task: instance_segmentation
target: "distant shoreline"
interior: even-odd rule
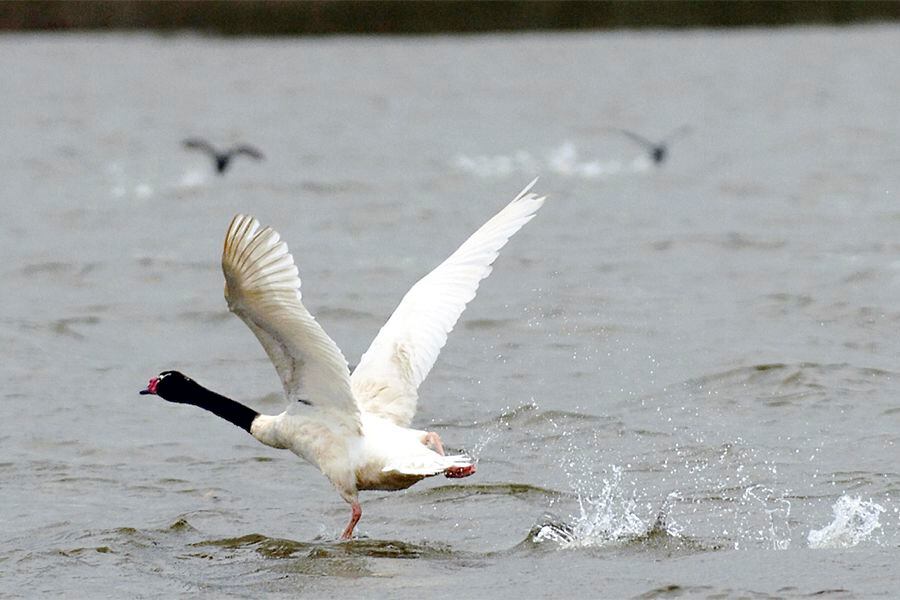
[[[293,1],[277,0],[9,0],[0,2],[0,32],[45,31],[119,31],[148,30],[162,32],[192,31],[216,35],[422,34],[561,30],[722,27],[809,25],[839,25],[900,20],[900,2],[875,0],[871,1],[668,1],[654,0],[623,2],[570,0],[504,0],[488,1],[394,0],[315,0]]]

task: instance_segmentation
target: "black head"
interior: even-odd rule
[[[147,388],[141,391],[140,394],[158,395],[168,402],[198,406],[250,432],[254,421],[259,415],[256,411],[240,403],[205,388],[188,377],[177,371],[164,371],[157,376],[150,379]]]
[[[169,370],[162,372],[157,376],[150,379],[147,388],[138,392],[143,395],[148,394],[157,395],[168,401],[177,402],[183,402],[182,398],[191,391],[196,389],[197,385],[194,381],[178,371]]]

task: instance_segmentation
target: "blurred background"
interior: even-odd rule
[[[160,31],[193,30],[226,35],[256,34],[280,35],[351,33],[391,33],[490,32],[524,30],[560,30],[664,27],[669,28],[704,27],[767,26],[806,24],[844,24],[899,19],[900,3],[891,1],[815,1],[799,2],[777,1],[636,1],[632,2],[560,0],[542,1],[499,0],[490,2],[468,1],[401,0],[395,1],[333,0],[286,1],[238,0],[181,1],[177,0],[44,0],[30,1],[14,0],[0,3],[0,30],[123,30],[150,29]]]

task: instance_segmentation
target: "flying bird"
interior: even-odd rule
[[[658,142],[652,141],[636,133],[620,128],[607,128],[607,130],[619,133],[634,141],[646,149],[654,163],[658,165],[662,164],[668,156],[668,145],[675,139],[684,135],[690,131],[690,127],[686,125],[680,127]]]
[[[183,146],[188,149],[201,151],[207,154],[212,160],[216,170],[217,174],[222,175],[229,167],[233,158],[242,154],[254,159],[258,161],[264,159],[264,155],[257,149],[249,145],[243,144],[231,147],[223,151],[217,149],[204,139],[196,138],[189,138],[182,142]]]
[[[535,180],[461,245],[451,256],[410,288],[363,356],[351,376],[345,356],[302,303],[298,270],[286,244],[274,230],[245,215],[235,215],[227,230],[222,258],[227,307],[245,322],[264,348],[282,382],[288,408],[279,415],[267,415],[214,392],[178,371],[164,371],[151,379],[141,394],[155,394],[170,402],[197,405],[242,428],[265,445],[289,450],[313,464],[328,478],[342,498],[351,506],[351,517],[340,538],[348,540],[361,516],[360,490],[401,490],[435,474],[458,479],[476,473],[476,463],[465,454],[445,455],[441,439],[436,432],[410,428],[417,407],[419,386],[432,368],[453,327],[508,239],[533,217],[546,199],[530,192]]]

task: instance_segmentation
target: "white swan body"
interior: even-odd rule
[[[251,422],[250,433],[263,444],[290,450],[319,468],[354,510],[342,537],[350,537],[361,512],[358,501],[359,490],[403,490],[423,478],[443,473],[451,478],[472,475],[476,465],[465,455],[445,456],[437,434],[408,428],[416,409],[418,387],[429,372],[466,304],[474,297],[480,281],[490,273],[492,263],[509,238],[534,216],[545,200],[530,192],[534,180],[509,204],[471,236],[458,250],[411,288],[371,344],[351,377],[345,356],[302,304],[298,271],[286,245],[272,228],[261,228],[255,218],[237,214],[227,230],[222,257],[226,299],[230,310],[244,321],[259,340],[279,374],[289,407],[280,415],[259,415]]]

